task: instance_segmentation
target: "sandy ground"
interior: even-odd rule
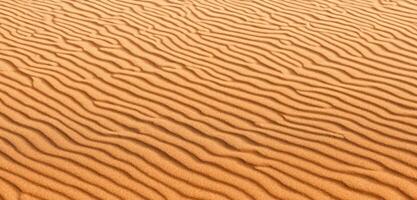
[[[357,200],[380,199],[394,200],[417,199],[417,0],[0,0],[0,200],[87,200],[91,199],[166,200],[263,200],[334,199]]]

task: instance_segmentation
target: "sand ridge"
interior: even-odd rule
[[[413,0],[146,0],[0,0],[0,199],[8,200],[29,199],[59,200],[64,199],[85,200],[89,199],[208,200],[344,199],[349,200],[376,199],[417,199],[417,11],[417,2]]]

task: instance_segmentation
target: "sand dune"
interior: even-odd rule
[[[417,1],[412,0],[88,0],[0,0],[0,200],[120,199],[177,200],[188,199],[215,200],[340,199],[353,200],[376,199],[400,200],[417,198]]]

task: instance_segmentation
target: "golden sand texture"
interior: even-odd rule
[[[272,200],[337,199],[354,200],[385,199],[390,200],[417,199],[417,0],[0,0],[0,200],[62,200],[117,199],[140,200]]]

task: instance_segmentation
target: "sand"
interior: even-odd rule
[[[417,199],[417,1],[413,0],[0,0],[0,200],[87,200],[91,199],[166,200],[273,200],[335,199],[356,200],[381,199],[394,200]]]

